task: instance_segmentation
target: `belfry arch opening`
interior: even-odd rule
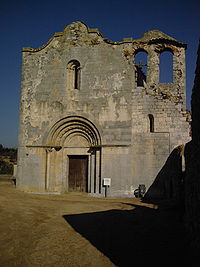
[[[173,83],[173,52],[169,49],[162,51],[159,56],[159,82],[162,83]]]
[[[144,50],[137,50],[135,54],[135,72],[136,86],[139,87],[144,87],[145,84],[147,80],[147,63],[148,65],[147,59],[148,53]]]

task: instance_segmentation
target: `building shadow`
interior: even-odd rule
[[[187,241],[185,237],[184,229],[176,209],[157,209],[134,205],[130,204],[133,206],[133,210],[112,210],[101,212],[88,213],[68,215],[63,216],[66,221],[72,226],[74,230],[80,234],[90,242],[94,246],[106,256],[117,266],[121,267],[140,266],[169,267],[176,266],[192,266],[189,264],[187,265]]]
[[[177,266],[188,267],[199,266],[200,262],[199,252],[195,254],[188,243],[189,239],[185,226],[185,194],[187,182],[185,179],[185,173],[183,169],[182,146],[179,146],[172,151],[142,200],[141,205],[137,205],[128,203],[122,203],[132,206],[133,210],[112,210],[101,212],[79,214],[65,215],[63,217],[71,226],[94,246],[105,255],[118,267],[146,266],[163,267],[179,267]],[[186,144],[184,156],[185,154],[186,170],[188,161],[193,159],[191,155],[191,142]],[[155,204],[157,208],[152,208],[142,203],[148,203]]]
[[[181,154],[182,146],[178,146],[171,152],[165,163],[161,169],[150,187],[143,198],[143,201],[146,202],[155,204],[162,205],[166,203],[169,205],[169,203],[174,205],[178,205],[181,209],[185,208],[180,206],[184,203],[184,177],[185,173],[183,172],[182,165],[182,158]]]

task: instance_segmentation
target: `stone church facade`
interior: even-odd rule
[[[127,38],[120,42],[115,42],[105,39],[98,29],[91,29],[82,22],[74,22],[65,28],[63,32],[56,33],[47,43],[38,49],[28,48],[23,48],[19,139],[17,187],[23,191],[50,192],[86,192],[98,196],[104,196],[105,190],[103,184],[104,178],[111,178],[111,184],[108,190],[108,196],[132,196],[135,189],[141,184],[149,187],[162,167],[173,148],[189,141],[189,130],[188,113],[185,106],[185,44],[159,31],[150,31],[146,33],[139,39]],[[169,83],[161,83],[159,79],[160,68],[159,63],[160,55],[165,51],[170,51],[173,59],[173,81]],[[146,64],[136,63],[136,57],[140,52],[145,52],[147,56]]]

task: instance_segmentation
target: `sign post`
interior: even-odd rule
[[[103,178],[103,185],[105,188],[105,199],[107,197],[108,191],[108,187],[112,186],[111,185],[111,178]]]

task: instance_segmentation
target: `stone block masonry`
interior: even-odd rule
[[[189,120],[190,116],[185,107],[185,44],[159,31],[150,31],[144,34],[141,38],[136,40],[129,38],[121,42],[115,42],[105,39],[98,29],[91,29],[83,23],[76,21],[67,26],[63,32],[57,33],[44,45],[38,49],[30,48],[23,48],[21,94],[19,143],[17,185],[19,189],[27,191],[67,192],[72,191],[85,192],[100,196],[104,196],[103,178],[111,178],[111,186],[109,190],[109,196],[133,196],[133,191],[140,184],[145,184],[148,189],[173,148],[189,140]],[[173,56],[173,82],[168,84],[160,83],[159,78],[159,57],[165,51],[170,51]],[[144,51],[147,56],[147,73],[143,68],[143,64],[137,64],[135,57]]]

